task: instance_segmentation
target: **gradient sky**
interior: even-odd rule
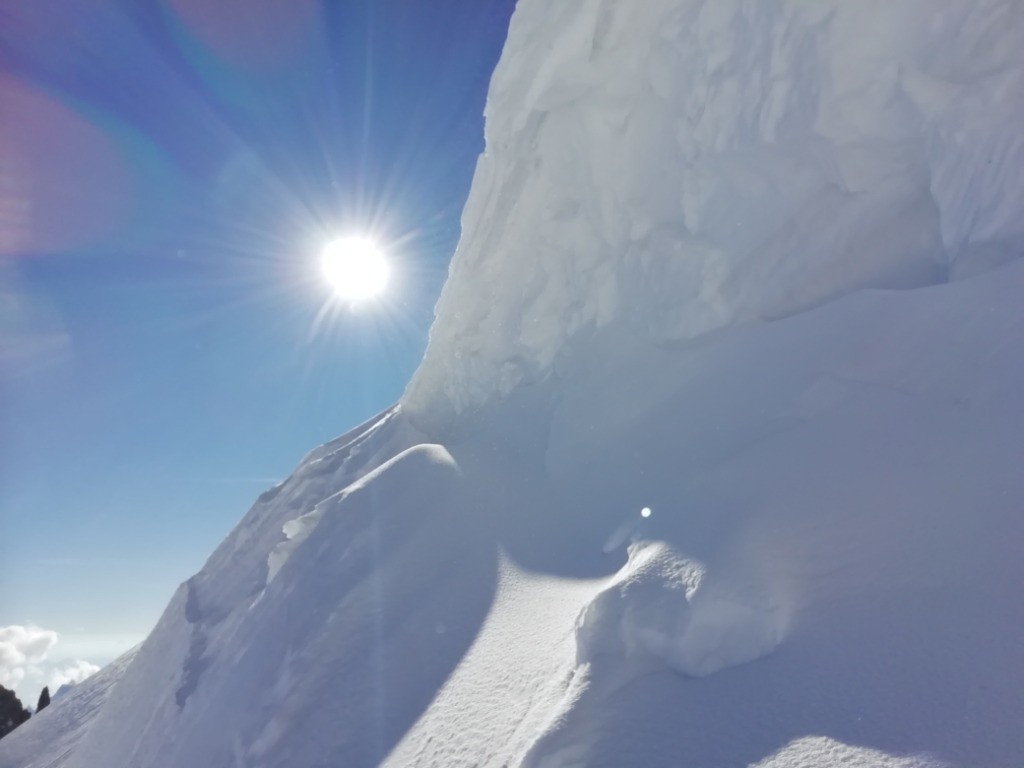
[[[286,476],[305,452],[391,404],[399,397],[424,348],[432,310],[459,234],[459,218],[482,141],[485,90],[502,45],[514,0],[112,0],[0,1],[0,626],[32,623],[61,634],[50,656],[106,661],[149,631],[177,584],[192,574],[263,489]],[[372,313],[333,308],[316,263],[318,247],[331,236],[368,229],[389,246],[397,273],[386,301]]]

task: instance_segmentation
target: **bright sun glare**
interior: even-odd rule
[[[338,297],[348,302],[355,303],[371,299],[381,294],[387,284],[390,274],[390,270],[386,257],[378,245],[370,238],[354,236],[337,239],[328,243],[322,251],[321,262],[324,276]]]

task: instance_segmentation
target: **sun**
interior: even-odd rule
[[[390,275],[390,268],[385,254],[375,241],[368,237],[351,236],[333,240],[324,246],[321,256],[321,264],[324,277],[335,293],[342,300],[354,304],[378,297],[386,288]]]

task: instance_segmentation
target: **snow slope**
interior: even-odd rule
[[[642,3],[520,0],[488,102],[487,143],[464,217],[464,236],[443,294],[428,353],[400,405],[308,455],[289,479],[263,495],[200,571],[183,585],[64,764],[71,768],[411,766],[670,766],[1016,768],[1024,764],[1024,609],[1018,595],[1024,575],[1024,263],[1022,259],[1024,6],[1014,0],[759,0],[652,0]],[[20,763],[4,740],[0,765]]]
[[[396,410],[309,456],[290,479],[264,496],[201,571],[183,587],[66,765],[192,766],[758,765],[975,766],[1010,768],[1024,762],[1019,730],[1024,684],[1024,616],[1017,591],[1022,578],[1024,375],[1019,336],[1024,326],[1024,262],[969,280],[910,292],[868,291],[774,323],[734,329],[676,349],[635,348],[613,360],[600,353],[564,376],[574,394],[556,407],[544,462],[508,452],[498,433],[486,428],[447,448],[424,443]],[[632,517],[635,542],[608,555],[602,551],[611,533]],[[300,539],[282,564],[280,545]]]
[[[137,649],[132,649],[95,674],[53,699],[51,705],[0,741],[0,768],[58,768],[64,765],[94,718],[100,711],[133,658]]]

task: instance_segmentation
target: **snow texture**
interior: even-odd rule
[[[63,685],[53,697],[50,705],[5,737],[0,744],[0,768],[59,768],[65,765],[77,743],[101,709],[130,663],[137,649],[132,649],[99,672],[73,685]]]
[[[42,755],[73,768],[262,768],[523,766],[1018,768],[1024,764],[1024,612],[1018,590],[1024,578],[1024,381],[1023,140],[1024,5],[1014,0],[644,0],[520,0],[488,100],[487,138],[427,354],[401,404],[308,455],[290,478],[264,494],[199,572],[184,584],[72,751]],[[0,767],[25,762],[4,740]]]
[[[463,235],[437,310],[426,357],[404,395],[405,410],[430,434],[458,433],[458,417],[524,385],[547,381],[596,329],[623,324],[640,340],[661,343],[688,339],[724,326],[785,316],[858,289],[915,287],[978,272],[1019,255],[1024,244],[1024,46],[1024,5],[1017,0],[652,0],[636,3],[605,0],[521,1],[513,18],[506,48],[492,80],[486,112],[486,143],[463,217]]]
[[[729,666],[748,662],[772,651],[781,639],[785,626],[784,612],[758,582],[727,588],[715,585],[700,566],[661,543],[631,546],[628,561],[612,582],[586,606],[576,625],[577,664],[612,664],[621,669],[634,665],[644,672],[667,667],[687,676],[702,677]]]
[[[725,331],[707,342],[666,351],[607,340],[563,378],[571,393],[552,414],[546,456],[525,457],[509,450],[490,426],[446,447],[428,444],[396,409],[308,456],[290,479],[263,496],[205,566],[181,590],[67,760],[69,768],[224,766],[759,766],[763,768],[857,765],[903,768],[1011,768],[1024,763],[1018,725],[1024,712],[1024,614],[1019,599],[1024,498],[1024,359],[1019,352],[1024,319],[1024,262],[968,280],[914,291],[868,291],[777,322]],[[610,532],[644,505],[654,510],[627,551],[602,552]],[[285,542],[298,542],[270,580],[269,558]],[[3,740],[0,765],[21,765],[22,755]]]

